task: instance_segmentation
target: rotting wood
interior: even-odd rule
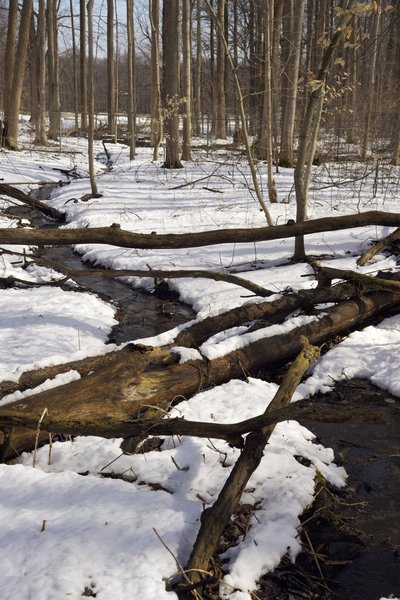
[[[119,225],[114,224],[109,227],[74,229],[40,230],[0,228],[0,244],[17,245],[29,244],[38,246],[53,245],[59,246],[66,245],[92,243],[142,249],[165,249],[198,247],[217,244],[233,243],[260,242],[293,237],[303,235],[361,227],[368,225],[374,225],[400,227],[400,214],[377,211],[370,211],[363,213],[334,217],[328,217],[287,225],[247,229],[226,229],[205,231],[196,233],[178,234],[136,233],[122,230]]]
[[[262,320],[266,327],[269,323],[269,319],[276,317],[283,318],[293,311],[300,308],[309,308],[316,304],[341,301],[349,299],[355,295],[355,288],[349,283],[344,283],[325,289],[300,290],[296,292],[286,293],[274,300],[240,306],[215,316],[208,317],[200,321],[196,321],[179,332],[173,343],[168,347],[159,348],[159,353],[153,353],[152,360],[153,365],[169,364],[174,356],[173,362],[177,362],[177,354],[171,356],[170,347],[175,346],[192,347],[197,348],[209,338],[219,332],[246,322]],[[0,397],[13,393],[18,390],[33,389],[48,379],[53,379],[56,375],[73,370],[78,371],[82,377],[95,370],[107,366],[110,360],[116,356],[116,350],[106,354],[34,370],[23,373],[17,382],[6,381],[0,382]],[[122,361],[124,353],[129,353],[133,345],[118,351]],[[144,346],[139,347],[145,350]]]
[[[43,214],[59,222],[65,222],[65,215],[56,209],[49,206],[34,198],[33,198],[17,188],[12,186],[8,184],[0,183],[0,194],[10,197],[19,201],[29,206],[38,210]],[[14,228],[12,231],[16,231]]]
[[[326,309],[312,321],[283,334],[259,339],[244,347],[212,360],[192,360],[179,365],[155,366],[160,354],[165,362],[165,355],[171,356],[167,349],[159,348],[150,349],[135,347],[116,353],[110,360],[107,366],[96,369],[80,379],[54,389],[43,391],[7,405],[7,409],[23,413],[35,419],[39,418],[46,407],[52,419],[97,421],[102,424],[135,419],[144,414],[149,418],[159,417],[161,412],[167,410],[173,402],[184,397],[189,397],[199,391],[226,382],[233,378],[243,378],[244,374],[254,372],[258,369],[281,364],[297,355],[301,349],[300,336],[306,336],[312,344],[317,344],[339,333],[345,332],[375,315],[400,304],[400,295],[386,292],[378,292],[353,300],[348,300]],[[13,448],[17,451],[32,449],[32,433],[18,428],[13,432]]]
[[[243,449],[214,504],[203,512],[201,516],[201,525],[186,568],[187,576],[193,584],[199,581],[209,569],[209,563],[215,551],[224,527],[238,506],[242,494],[249,479],[259,465],[263,456],[264,449],[275,427],[275,424],[263,426],[260,430],[250,433],[247,437]],[[302,377],[309,365],[313,363],[319,355],[319,349],[309,345],[308,341],[302,337],[303,348],[286,373],[278,390],[264,414],[288,405]]]

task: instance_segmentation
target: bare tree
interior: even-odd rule
[[[135,58],[134,35],[133,8],[133,0],[127,0],[126,6],[127,14],[127,26],[128,48],[127,52],[128,56],[127,64],[128,72],[128,132],[130,148],[130,160],[133,160],[135,155],[135,135],[136,105],[135,82]]]
[[[57,140],[60,134],[60,120],[61,116],[60,109],[59,82],[58,34],[57,21],[57,6],[54,0],[47,0],[47,25],[48,47],[47,55],[48,71],[48,91],[49,113],[49,122],[48,139]]]
[[[116,118],[115,114],[116,110],[116,82],[115,63],[114,40],[114,0],[107,0],[107,96],[108,118],[108,130],[111,135],[115,135]]]
[[[281,146],[280,151],[280,166],[293,167],[294,163],[294,131],[299,68],[301,48],[301,41],[303,26],[304,4],[304,0],[284,0],[283,29],[284,38],[283,51],[283,58],[284,66],[283,71],[282,94]]]
[[[11,93],[8,100],[7,107],[6,128],[6,144],[9,149],[14,150],[18,150],[18,127],[22,93],[28,46],[31,22],[32,4],[32,0],[24,0],[22,7],[22,11],[13,72]]]
[[[46,92],[46,9],[45,0],[39,0],[37,35],[37,77],[38,109],[37,120],[35,126],[35,138],[34,143],[38,145],[45,145],[47,141],[45,122]]]
[[[8,16],[7,38],[6,43],[4,66],[4,81],[3,104],[5,125],[5,129],[8,129],[9,109],[11,104],[14,70],[16,46],[18,19],[18,0],[10,0]]]
[[[179,145],[179,36],[179,0],[171,0],[163,3],[162,37],[163,51],[163,98],[164,124],[166,139],[166,153],[163,167],[171,169],[182,168],[182,164],[179,157],[180,150]]]
[[[151,143],[153,147],[153,161],[158,160],[158,151],[161,140],[162,134],[161,99],[160,68],[160,59],[159,40],[160,36],[159,25],[159,0],[149,0],[149,12],[151,31],[151,79],[152,83],[151,88]]]
[[[88,114],[88,150],[89,172],[92,195],[95,196],[98,194],[94,166],[94,152],[93,147],[94,125],[94,64],[93,41],[93,4],[94,0],[88,0],[87,7],[88,33],[88,44],[89,88],[89,101],[88,105],[89,109]]]
[[[355,0],[347,0],[346,5],[342,10],[342,15],[335,32],[324,52],[317,77],[309,83],[311,90],[308,100],[304,117],[300,129],[298,154],[294,174],[296,197],[296,219],[298,223],[307,220],[307,200],[312,164],[315,152],[326,90],[326,83],[330,66],[333,60],[336,48],[342,39],[352,19],[351,8]],[[295,242],[295,259],[303,260],[305,256],[304,236],[297,236]]]
[[[224,139],[227,135],[226,126],[226,113],[225,90],[225,67],[226,57],[223,36],[224,36],[225,14],[225,0],[218,0],[217,9],[217,19],[218,23],[217,32],[217,61],[215,77],[216,103],[216,112],[215,137]]]
[[[191,161],[191,119],[192,115],[191,106],[192,87],[191,82],[191,68],[192,64],[191,55],[191,0],[182,0],[182,28],[183,50],[182,75],[183,91],[184,98],[183,103],[184,110],[183,119],[182,160]]]
[[[87,89],[87,68],[86,45],[86,13],[85,0],[80,0],[80,99],[81,121],[81,128],[84,132],[87,128],[88,124]]]

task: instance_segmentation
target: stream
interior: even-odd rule
[[[108,342],[118,344],[141,338],[154,336],[195,318],[195,313],[190,306],[179,301],[177,294],[169,291],[166,285],[159,286],[163,293],[155,291],[151,292],[141,288],[134,288],[129,284],[114,278],[85,276],[83,272],[91,267],[84,263],[71,246],[48,246],[40,249],[40,256],[47,260],[61,263],[71,268],[82,270],[82,275],[74,278],[75,282],[89,292],[93,292],[103,299],[116,305],[118,309],[116,317],[119,322],[112,330]],[[40,212],[25,206],[20,206],[17,211],[35,226],[56,228],[57,224],[43,217]],[[38,200],[45,201],[49,196],[56,185],[46,185],[31,193]]]

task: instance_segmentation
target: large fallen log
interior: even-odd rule
[[[246,346],[213,360],[201,359],[188,361],[182,364],[174,364],[176,357],[171,357],[170,361],[165,361],[165,349],[128,347],[114,354],[107,365],[101,365],[80,379],[54,389],[44,391],[7,405],[7,409],[28,415],[38,421],[46,408],[53,420],[91,421],[99,424],[99,434],[102,426],[117,421],[131,421],[146,412],[150,418],[159,417],[161,411],[167,410],[172,403],[183,397],[189,397],[199,391],[225,382],[233,378],[242,378],[247,374],[266,367],[271,368],[293,358],[301,350],[300,337],[305,336],[315,345],[340,333],[345,333],[374,316],[400,304],[400,295],[387,292],[377,292],[352,300],[348,300],[325,310],[310,322],[281,335],[260,338]],[[15,429],[12,442],[14,453],[33,448],[35,436],[31,430]],[[164,366],[156,366],[158,362],[173,362]],[[162,361],[157,360],[162,354]]]
[[[223,229],[184,234],[158,234],[154,232],[148,234],[131,232],[120,229],[119,225],[114,224],[109,227],[74,229],[40,230],[36,229],[0,229],[0,244],[15,245],[33,245],[40,246],[51,245],[106,244],[116,246],[143,249],[164,249],[197,247],[218,244],[233,243],[260,242],[293,237],[302,235],[374,225],[400,227],[400,214],[377,211],[370,211],[363,213],[334,217],[328,217],[287,225],[247,229]]]

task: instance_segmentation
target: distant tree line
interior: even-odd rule
[[[323,87],[322,108],[317,130],[324,133],[325,148],[333,155],[344,144],[351,144],[355,154],[365,159],[369,155],[390,152],[394,163],[400,164],[400,0],[357,2],[350,0],[175,0],[150,0],[146,3],[130,0],[122,2],[94,0],[93,4],[94,56],[94,111],[108,114],[108,133],[116,135],[116,114],[132,112],[131,136],[137,135],[136,114],[147,114],[151,119],[152,145],[162,136],[176,145],[174,153],[182,151],[185,160],[190,159],[191,135],[205,134],[219,139],[234,135],[236,143],[243,142],[243,130],[254,139],[252,151],[257,158],[267,159],[285,166],[294,166],[301,127],[310,97],[319,87]],[[80,0],[0,0],[0,53],[4,66],[1,90],[5,142],[11,148],[18,147],[14,108],[31,113],[38,144],[58,136],[61,111],[76,114],[76,128],[82,132],[87,128],[87,61],[88,57],[87,2]],[[346,19],[323,74],[320,67],[327,49],[342,19]],[[185,125],[177,134],[170,128],[173,121]],[[175,154],[170,165],[180,166]],[[135,18],[127,16],[135,10]]]

